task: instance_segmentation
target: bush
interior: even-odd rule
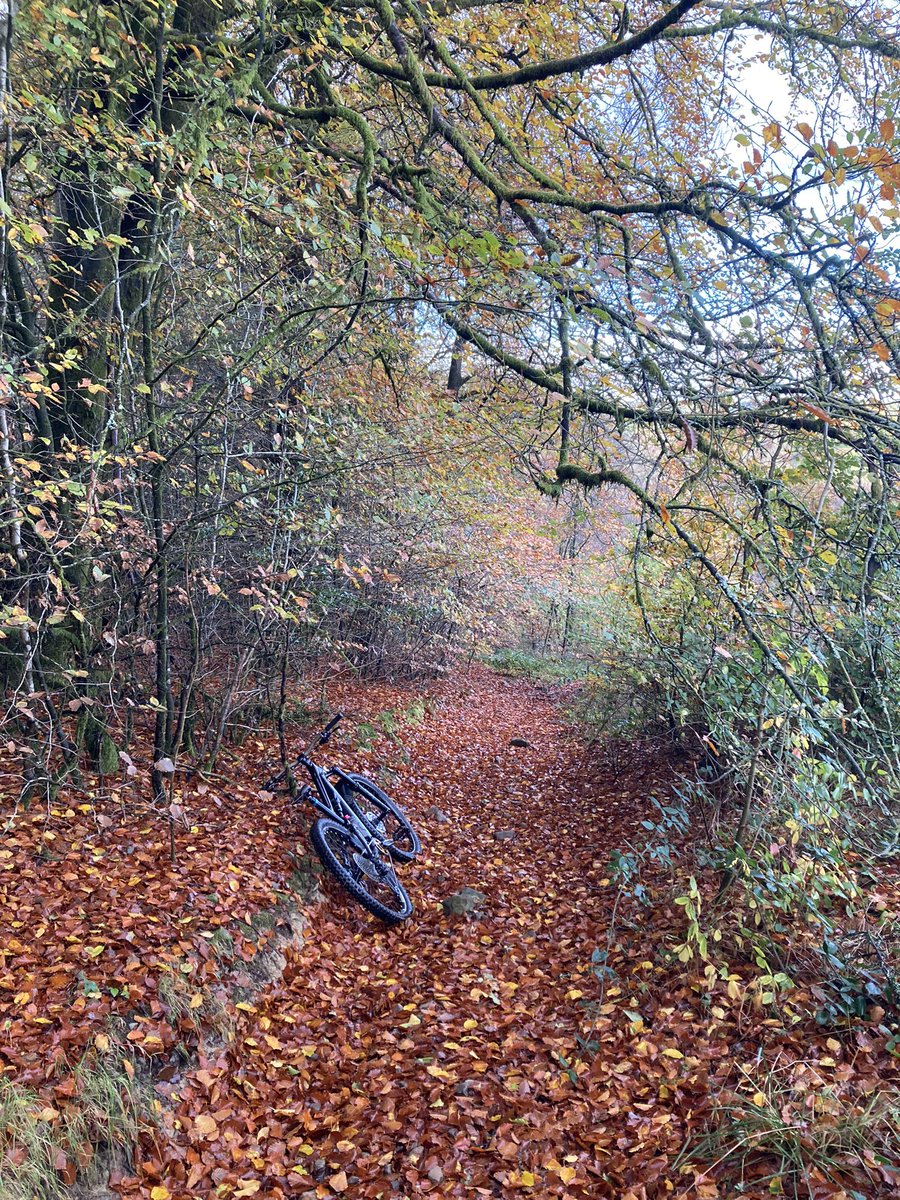
[[[895,831],[888,759],[879,752],[878,711],[852,715],[832,684],[826,657],[811,639],[800,641],[774,625],[769,631],[775,661],[719,608],[699,606],[685,584],[683,596],[671,579],[652,605],[645,589],[640,604],[609,606],[610,624],[595,648],[594,664],[572,708],[591,736],[622,737],[666,733],[691,756],[678,790],[677,805],[689,813],[694,834],[688,844],[676,844],[650,820],[628,891],[647,888],[641,878],[657,867],[661,853],[672,863],[670,899],[676,898],[685,913],[685,936],[675,950],[681,961],[698,964],[712,984],[729,973],[728,959],[755,964],[766,996],[800,977],[815,980],[822,993],[821,1021],[859,1020],[873,1007],[897,1004],[897,982],[889,964],[894,937],[867,908],[872,880],[859,875],[860,851],[877,854]],[[882,700],[897,684],[884,652],[878,686],[866,692]],[[685,881],[693,876],[693,897]]]

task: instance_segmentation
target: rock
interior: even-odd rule
[[[428,1169],[427,1174],[428,1179],[437,1185],[442,1182],[444,1178],[444,1173],[442,1169],[439,1165],[434,1165]]]
[[[527,739],[517,736],[510,739],[509,744],[510,747],[521,748],[531,748],[531,744]]]
[[[286,956],[278,949],[257,951],[250,963],[247,972],[251,980],[251,985],[260,988],[265,987],[280,980],[287,964]]]
[[[290,889],[298,894],[301,903],[306,904],[318,903],[323,898],[320,885],[324,874],[324,867],[316,855],[305,854],[294,857],[294,869],[289,877],[287,882]]]
[[[474,1085],[474,1081],[471,1079],[466,1079],[457,1083],[454,1090],[457,1096],[467,1097],[471,1095],[472,1089]]]
[[[437,824],[445,824],[450,822],[451,817],[436,806],[432,806],[426,810],[426,815],[432,818]]]
[[[74,1200],[119,1200],[118,1190],[112,1191],[113,1182],[131,1173],[132,1165],[129,1153],[126,1148],[100,1145],[97,1149],[97,1153],[90,1166],[98,1172],[98,1179],[79,1179],[65,1194]],[[108,1184],[103,1180],[110,1180]],[[7,1194],[4,1189],[3,1196]]]
[[[506,829],[501,830],[494,830],[493,835],[494,839],[498,841],[508,841],[510,842],[516,840],[517,835],[514,830]]]
[[[486,896],[477,890],[467,886],[442,901],[442,906],[445,913],[458,915],[478,913],[486,900]]]

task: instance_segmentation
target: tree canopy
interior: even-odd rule
[[[184,737],[202,669],[222,647],[242,645],[257,670],[296,650],[375,645],[359,613],[420,629],[424,609],[446,645],[483,618],[473,572],[489,570],[493,530],[509,520],[513,476],[536,485],[539,496],[627,514],[620,540],[648,636],[664,637],[646,596],[688,587],[708,619],[709,647],[731,630],[755,665],[857,774],[868,746],[891,742],[885,580],[896,568],[898,312],[896,280],[898,15],[888,6],[817,2],[552,5],[471,0],[443,3],[145,0],[118,6],[34,2],[5,6],[2,313],[7,555],[4,613],[9,680],[32,731],[59,723],[50,698],[60,683],[80,700],[146,701],[155,708],[157,758]],[[129,696],[122,682],[142,656],[156,664],[152,696]]]

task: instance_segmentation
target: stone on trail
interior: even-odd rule
[[[517,835],[515,831],[510,829],[503,829],[493,831],[493,836],[496,841],[514,841]]]
[[[486,895],[468,886],[463,888],[458,892],[444,899],[442,905],[444,912],[449,915],[457,915],[477,913],[486,901]]]
[[[531,743],[526,739],[520,736],[515,736],[510,739],[509,744],[510,747],[519,748],[531,748]]]
[[[426,810],[426,815],[432,818],[436,823],[441,824],[449,823],[451,819],[448,814],[436,806],[432,806]]]

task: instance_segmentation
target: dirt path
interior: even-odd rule
[[[646,1142],[665,1113],[656,1110],[660,1073],[675,1075],[676,1062],[654,1050],[653,1088],[634,1083],[634,1063],[580,1055],[577,1036],[591,1023],[586,1007],[599,994],[590,955],[605,944],[612,900],[607,870],[611,830],[647,789],[640,776],[586,775],[582,756],[549,700],[532,686],[477,672],[406,740],[410,757],[394,787],[423,832],[424,855],[403,873],[416,905],[415,917],[397,930],[384,930],[331,886],[313,916],[308,943],[290,960],[283,979],[242,1016],[236,1044],[174,1087],[179,1107],[161,1178],[173,1196],[224,1187],[224,1194],[376,1197],[435,1195],[621,1196],[630,1153],[646,1156]],[[466,884],[488,896],[482,919],[447,916],[439,902]],[[619,1082],[646,1112],[625,1108],[616,1096]],[[451,819],[441,824],[427,811],[434,805]],[[531,748],[510,748],[514,736],[528,738]],[[615,1009],[620,989],[612,986],[607,1009]],[[513,830],[512,840],[494,840],[497,830]],[[599,1038],[610,1019],[600,1016]]]
[[[417,908],[407,924],[387,931],[331,885],[277,981],[235,1007],[233,985],[249,983],[246,964],[269,936],[257,918],[285,897],[293,849],[305,852],[311,815],[258,790],[276,754],[271,739],[251,737],[211,781],[187,776],[174,793],[187,815],[172,863],[167,825],[141,796],[150,760],[133,747],[140,776],[108,790],[89,778],[50,806],[23,808],[6,787],[4,839],[0,852],[0,1061],[7,1115],[0,1110],[0,1196],[34,1194],[8,1188],[8,1166],[32,1160],[9,1130],[9,1099],[17,1095],[21,1119],[55,1147],[51,1160],[61,1182],[90,1160],[89,1144],[60,1140],[85,1114],[73,1067],[104,1068],[127,1052],[153,1072],[163,1128],[141,1144],[135,1173],[110,1180],[124,1200],[242,1199],[377,1200],[425,1196],[601,1200],[708,1200],[739,1195],[759,1200],[778,1192],[806,1197],[896,1196],[899,1176],[870,1150],[839,1159],[826,1141],[834,1120],[863,1130],[898,1087],[896,1047],[880,1016],[832,1029],[817,1023],[817,989],[802,984],[773,1003],[736,942],[720,947],[712,989],[697,963],[681,964],[674,950],[686,927],[664,872],[644,879],[654,903],[644,907],[607,877],[611,850],[643,843],[650,796],[665,794],[667,769],[639,746],[624,747],[620,763],[584,752],[560,719],[557,696],[476,669],[443,685],[421,726],[402,729],[408,760],[386,738],[369,753],[335,743],[335,758],[376,774],[380,764],[399,770],[390,785],[423,834],[424,854],[402,871]],[[408,708],[417,696],[408,690],[350,684],[329,693],[329,704],[363,715]],[[678,1155],[704,1128],[726,1132],[725,1146],[707,1146],[716,1181]],[[479,919],[447,915],[440,901],[468,884],[488,898]],[[807,1130],[817,1118],[827,1134],[820,1160],[809,1159]],[[780,1148],[803,1137],[803,1163],[791,1177]],[[598,977],[594,951],[609,955],[606,979]],[[675,876],[682,883],[692,848],[686,845]],[[196,1059],[198,1016],[208,1049]]]

